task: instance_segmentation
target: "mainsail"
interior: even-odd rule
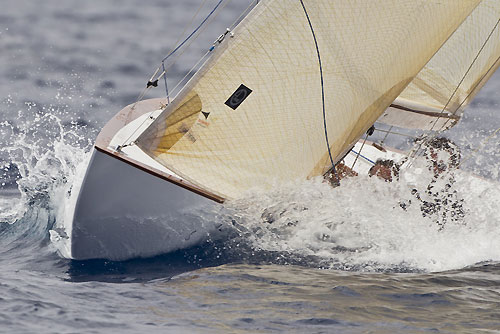
[[[214,52],[210,61],[193,77],[176,98],[136,141],[137,145],[149,155],[187,180],[222,197],[233,198],[256,185],[270,187],[275,183],[321,175],[330,165],[329,151],[336,162],[401,93],[477,5],[480,0],[393,0],[377,1],[355,0],[262,0],[234,30],[234,38],[227,38]]]
[[[439,130],[453,126],[460,118],[464,109],[484,84],[500,65],[500,0],[483,0],[436,54],[380,118],[379,122],[401,127],[428,130]]]

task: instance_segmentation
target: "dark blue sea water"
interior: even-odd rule
[[[171,49],[202,1],[136,0],[44,0],[0,0],[0,333],[500,333],[500,150],[497,136],[483,143],[500,125],[500,72],[494,76],[469,108],[462,122],[447,135],[461,146],[464,156],[474,153],[463,168],[483,177],[457,176],[455,187],[463,202],[466,217],[458,222],[449,222],[443,229],[414,206],[405,211],[399,208],[400,201],[410,195],[408,186],[422,175],[411,172],[396,185],[362,177],[350,180],[335,190],[316,180],[282,187],[269,194],[257,194],[228,204],[221,212],[222,235],[191,249],[149,259],[137,259],[124,262],[66,260],[59,255],[49,234],[61,218],[70,185],[82,168],[98,131],[115,112],[135,100],[163,56]],[[167,80],[173,87],[233,20],[246,8],[250,1],[232,1],[175,65]],[[217,1],[207,0],[191,27],[199,23]],[[163,96],[162,86],[148,96]]]

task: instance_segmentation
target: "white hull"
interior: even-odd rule
[[[135,133],[137,129],[148,125],[145,121],[165,103],[164,99],[150,99],[125,107],[107,123],[98,136],[92,156],[80,189],[75,184],[74,191],[78,191],[76,202],[64,224],[64,246],[60,248],[61,255],[77,260],[94,259],[124,260],[139,257],[149,257],[190,247],[205,241],[211,232],[216,231],[216,223],[214,216],[223,199],[191,184],[152,159],[134,145],[120,150],[116,150],[116,142],[121,142]]]
[[[206,239],[209,233],[215,230],[215,222],[210,217],[210,211],[219,204],[173,183],[163,180],[100,151],[94,151],[76,203],[70,239],[71,243],[71,258],[79,260],[97,258],[104,258],[114,260],[123,260],[136,257],[148,257],[192,246]]]

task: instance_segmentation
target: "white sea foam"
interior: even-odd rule
[[[0,199],[0,223],[13,223],[19,216],[20,212],[23,212],[23,204],[18,194],[16,193],[8,193],[2,192]]]
[[[69,246],[68,239],[62,228],[69,220],[78,192],[76,188],[81,182],[86,164],[90,155],[87,148],[90,142],[78,133],[77,124],[69,127],[63,125],[61,120],[56,111],[49,108],[48,112],[22,124],[19,128],[8,122],[2,123],[2,132],[10,133],[10,141],[0,150],[2,154],[7,156],[9,166],[15,166],[19,174],[17,181],[17,193],[3,191],[2,195],[11,194],[0,199],[0,222],[15,224],[25,224],[27,219],[31,219],[34,211],[37,222],[37,230],[49,230],[53,244],[61,254],[66,254]],[[28,119],[24,113],[30,113],[35,104],[27,104],[27,109],[19,111],[19,119]],[[39,219],[46,216],[48,219]]]
[[[270,251],[289,252],[303,256],[318,256],[326,266],[375,270],[402,267],[416,270],[437,271],[461,268],[483,261],[500,260],[500,215],[498,208],[500,201],[500,189],[498,183],[478,178],[465,172],[457,172],[455,178],[456,182],[450,192],[462,204],[465,217],[456,221],[447,221],[444,228],[437,224],[445,211],[449,214],[451,204],[434,215],[423,217],[419,202],[411,192],[413,188],[426,189],[432,176],[426,169],[417,166],[403,172],[402,181],[390,183],[365,176],[360,176],[343,181],[342,186],[334,189],[319,179],[286,186],[269,193],[252,194],[245,198],[228,204],[231,209],[240,212],[238,222],[244,236],[250,240],[255,248]],[[412,200],[405,210],[400,206],[402,202]]]

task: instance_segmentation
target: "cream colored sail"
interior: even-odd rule
[[[477,5],[480,0],[392,0],[378,1],[356,0],[262,0],[235,30],[233,38],[227,38],[214,52],[211,61],[198,72],[173,102],[136,141],[137,145],[155,159],[189,181],[225,198],[235,198],[253,187],[272,187],[275,183],[321,175],[330,165],[325,136],[324,121],[326,125],[333,159],[338,160],[387,108]],[[322,69],[319,65],[318,51],[321,58]]]
[[[384,123],[401,127],[427,130],[431,129],[438,130],[451,127],[456,123],[462,114],[464,109],[483,85],[500,65],[500,0],[482,0],[478,6],[422,70],[386,112],[382,116],[379,121]]]

